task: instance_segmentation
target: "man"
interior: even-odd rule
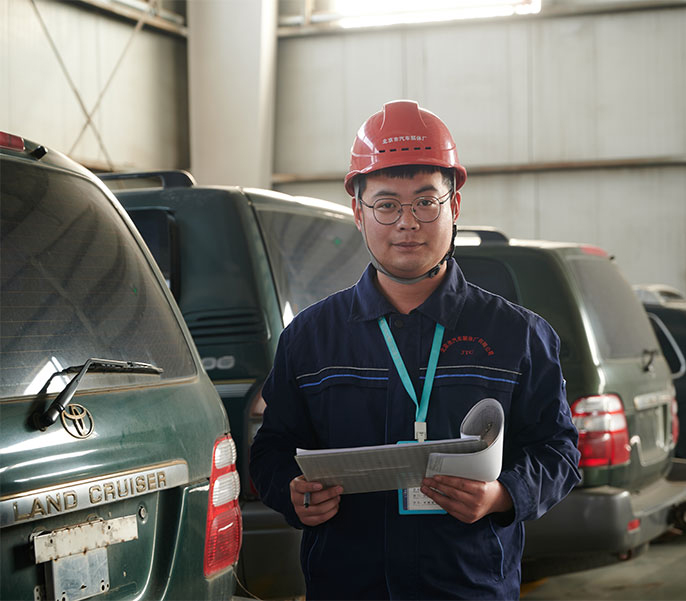
[[[559,501],[579,482],[577,434],[570,418],[558,356],[559,340],[549,325],[537,315],[467,283],[451,255],[465,169],[459,164],[453,139],[441,119],[410,101],[389,102],[361,126],[352,149],[351,169],[345,179],[357,225],[370,252],[371,264],[354,287],[341,291],[301,312],[282,334],[271,374],[262,391],[268,408],[251,450],[251,475],[265,503],[282,513],[290,524],[303,530],[301,560],[309,599],[518,599],[524,520],[537,518]],[[446,476],[424,479],[421,489],[345,495],[345,490],[305,481],[294,459],[296,448],[340,448],[459,437],[461,421],[472,406],[483,398],[495,398],[503,405],[506,426],[502,472],[496,481],[482,482]]]

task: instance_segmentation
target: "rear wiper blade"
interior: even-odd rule
[[[34,420],[37,427],[42,430],[53,424],[69,403],[77,389],[83,376],[88,372],[101,373],[142,373],[156,375],[163,373],[163,369],[148,363],[132,361],[126,361],[106,359],[90,358],[82,365],[70,366],[52,375],[43,389],[46,390],[52,378],[69,373],[78,373],[75,377],[67,384],[44,413],[40,415],[36,415]]]
[[[642,368],[644,372],[652,371],[654,361],[659,352],[659,349],[644,349],[642,352]]]

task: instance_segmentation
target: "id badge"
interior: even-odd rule
[[[446,514],[447,512],[443,509],[429,497],[422,493],[420,487],[413,487],[415,488],[398,489],[399,514],[404,515],[437,514]],[[401,441],[397,444],[408,444],[415,443],[418,441]]]

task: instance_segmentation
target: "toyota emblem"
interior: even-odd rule
[[[76,438],[83,439],[87,438],[93,432],[94,425],[93,419],[90,411],[81,405],[75,403],[71,403],[61,412],[61,419],[64,429],[72,436]]]

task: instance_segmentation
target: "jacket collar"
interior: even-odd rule
[[[440,323],[447,329],[454,329],[465,302],[467,291],[467,283],[455,260],[451,258],[446,263],[447,269],[445,277],[438,287],[425,302],[414,310],[425,315],[435,322]],[[367,321],[376,320],[381,316],[397,312],[391,304],[378,289],[376,283],[377,273],[375,268],[370,264],[365,271],[353,290],[349,321]]]

